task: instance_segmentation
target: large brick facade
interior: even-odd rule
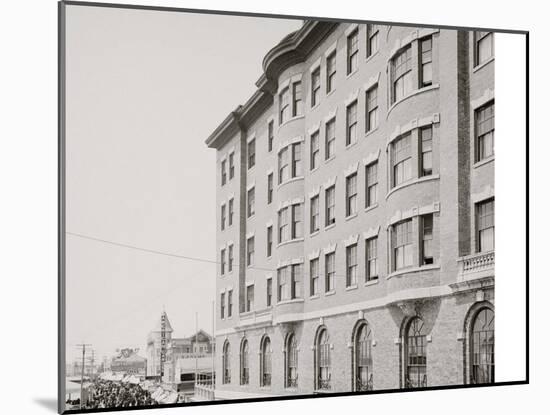
[[[458,385],[480,379],[472,376],[472,328],[481,309],[494,313],[494,250],[479,249],[478,203],[494,200],[494,156],[477,159],[476,110],[494,101],[494,62],[491,36],[481,42],[473,32],[380,25],[375,48],[366,44],[373,31],[365,25],[308,21],[267,53],[256,93],[227,117],[207,140],[207,145],[217,150],[217,245],[218,271],[216,289],[216,398],[357,391],[359,348],[356,334],[363,323],[370,327],[368,370],[371,375],[369,389],[393,389],[411,387],[410,340],[407,335],[413,319],[422,322],[419,340],[425,346],[419,386]],[[397,184],[395,145],[402,137],[409,137],[410,175]],[[398,264],[396,245],[397,225],[410,222],[410,263]],[[279,242],[280,212],[297,205],[298,232]],[[330,358],[328,383],[321,385],[319,332],[326,328]],[[397,97],[397,56],[408,50],[408,89]],[[367,167],[377,162],[377,199],[367,206]],[[296,384],[289,383],[289,345],[286,340],[291,332],[297,340]],[[374,128],[367,127],[367,92],[377,88],[377,124]],[[367,278],[367,239],[376,243],[377,278]],[[347,178],[356,174],[356,210],[348,213]],[[334,287],[326,288],[326,254],[335,254]],[[427,174],[422,142],[426,128],[431,131],[431,165]],[[335,186],[334,224],[326,224],[328,204],[325,191]],[[347,252],[355,245],[357,255],[356,282],[348,275]],[[248,342],[248,383],[241,385],[243,338]],[[350,121],[347,110],[356,104],[356,142],[348,143]],[[327,123],[335,119],[334,153],[327,157]],[[318,291],[311,292],[311,260],[319,259]],[[319,196],[319,230],[312,229],[312,198]],[[301,266],[287,291],[281,269],[294,269],[293,265]],[[426,223],[430,223],[432,260],[424,260]],[[263,369],[262,339],[268,336],[271,368]],[[312,138],[319,134],[319,155],[312,166]],[[328,61],[336,53],[335,71],[330,92]],[[288,178],[281,172],[286,148],[290,153]],[[290,90],[288,119],[282,115],[286,87]],[[254,188],[254,213],[249,215],[247,196]],[[254,240],[253,262],[248,265],[247,242]],[[268,175],[273,174],[272,201],[268,202]],[[272,227],[272,248],[268,256],[267,227]],[[247,294],[253,285],[254,297],[248,311]],[[233,203],[233,220],[229,225],[229,203]],[[320,88],[316,93],[312,80],[319,79]],[[229,250],[233,251],[233,264],[229,271]],[[291,93],[298,83],[302,95]],[[273,291],[268,305],[268,283]],[[232,158],[235,172],[229,173]],[[223,354],[227,344],[231,353]],[[266,384],[264,374],[271,375]]]

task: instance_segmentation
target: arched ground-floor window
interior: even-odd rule
[[[494,347],[495,343],[494,336],[494,311],[488,307],[482,307],[475,315],[470,326],[470,333],[469,337],[470,345],[470,381],[474,384],[494,383]]]
[[[222,383],[224,384],[228,384],[231,382],[230,361],[230,343],[226,340],[223,347],[222,362]]]
[[[318,330],[315,348],[315,361],[317,376],[315,388],[319,390],[331,390],[331,354],[328,331],[324,327]]]
[[[418,388],[427,386],[427,357],[426,348],[427,342],[426,335],[427,335],[424,322],[420,317],[413,317],[408,323],[405,331],[404,342],[404,384],[405,388]]]
[[[249,347],[247,339],[243,339],[241,343],[240,358],[240,384],[245,385],[249,384]]]
[[[354,346],[354,368],[355,374],[354,391],[365,391],[373,389],[373,378],[372,355],[372,335],[370,327],[366,321],[362,321],[358,326],[355,333]]]
[[[261,346],[260,361],[260,386],[270,386],[271,384],[272,367],[271,362],[271,345],[270,338],[266,336],[262,339]]]
[[[296,337],[293,332],[287,336],[286,346],[285,348],[286,372],[285,387],[290,388],[296,388],[298,380],[298,349],[297,344]]]

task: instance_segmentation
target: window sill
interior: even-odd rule
[[[358,215],[358,213],[353,213],[355,214],[352,214],[346,217],[345,220],[348,221],[353,219],[357,217]]]
[[[278,189],[287,184],[302,180],[304,180],[304,176],[298,176],[296,177],[295,177],[288,179],[285,181],[277,185],[277,189]]]
[[[318,228],[317,230],[311,233],[310,233],[309,237],[310,235],[310,239],[311,238],[319,234],[320,232],[320,231]]]
[[[335,155],[330,156],[332,157],[327,158],[323,161],[325,161],[325,163],[329,163],[331,161],[335,159]]]
[[[346,291],[350,291],[358,289],[358,285],[352,285],[345,288]]]
[[[364,209],[365,212],[368,212],[373,210],[378,207],[378,203],[376,203],[374,204],[369,206]]]
[[[473,168],[475,169],[480,167],[484,165],[494,161],[494,155],[474,163]]]
[[[399,100],[393,103],[389,108],[386,115],[386,120],[388,119],[393,109],[401,103],[414,96],[422,93],[437,89],[439,89],[439,84],[437,83],[431,85],[427,87],[417,89],[413,91]]]
[[[334,88],[330,91],[326,92],[326,97],[328,97],[334,94],[335,90],[335,88]]]
[[[319,171],[319,166],[316,166],[316,167],[312,169],[310,167],[310,174],[311,174],[317,171],[318,169]]]
[[[309,300],[314,300],[319,298],[321,297],[317,294],[311,296],[310,295]]]
[[[373,278],[369,280],[364,283],[364,286],[370,286],[378,284],[380,279],[379,279],[378,275],[377,277],[373,277]]]
[[[297,238],[282,242],[278,244],[277,243],[277,248],[284,246],[288,244],[299,242],[303,242],[304,240],[304,238],[302,236],[301,238]]]
[[[281,305],[297,303],[305,302],[303,298],[293,298],[295,299],[282,300],[277,302],[278,307],[280,305]]]
[[[337,292],[334,290],[330,290],[332,291],[325,292],[324,295],[325,296],[330,296],[335,294]]]
[[[303,113],[302,115],[295,116],[290,118],[284,122],[279,124],[278,129],[279,129],[284,126],[291,122],[299,119],[303,119],[304,117]]]
[[[320,107],[320,102],[317,102],[316,104],[310,107],[310,111],[313,111]]]
[[[324,230],[326,231],[335,227],[336,225],[336,223],[335,223],[325,226]]]
[[[415,273],[426,271],[436,270],[440,268],[441,267],[437,264],[429,264],[431,265],[417,266],[416,267],[412,266],[407,268],[403,268],[393,272],[389,274],[386,278],[386,279],[390,279],[394,277],[400,276],[404,274]]]
[[[345,147],[346,149],[347,150],[353,147],[358,144],[357,138],[355,141],[345,145],[347,146]]]
[[[379,54],[379,50],[374,51],[376,52],[370,54],[370,55],[366,57],[365,62],[366,63],[374,59],[374,57],[375,57]]]
[[[379,126],[376,126],[376,127],[370,130],[366,131],[364,136],[365,138],[369,136],[370,135],[371,135],[377,131],[378,131]]]
[[[482,69],[495,60],[495,58],[494,56],[484,62],[472,68],[472,73],[475,73]]]
[[[358,71],[358,66],[356,69],[346,75],[346,80],[349,79],[355,75]]]
[[[250,215],[247,215],[247,220],[252,219],[255,217],[255,213],[254,213]]]
[[[420,177],[421,178],[412,179],[393,188],[386,194],[385,199],[387,200],[391,194],[392,194],[397,191],[412,185],[429,181],[435,180],[439,180],[439,174],[432,174],[432,175]]]

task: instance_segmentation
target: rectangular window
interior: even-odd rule
[[[320,226],[319,215],[320,217],[319,206],[319,195],[315,195],[317,196],[312,197],[310,201],[310,233],[313,233],[319,230]]]
[[[274,134],[274,124],[272,119],[268,124],[268,151],[271,152],[273,148]]]
[[[391,68],[392,90],[392,98],[391,102],[393,103],[408,95],[412,90],[412,69],[411,46],[409,45],[398,53],[392,60]]]
[[[269,173],[267,179],[267,204],[273,203],[272,202],[273,198],[273,173]]]
[[[494,250],[494,235],[495,231],[494,214],[494,199],[492,199],[476,204],[476,210],[477,246],[478,252],[486,252]]]
[[[393,151],[393,185],[394,187],[403,183],[411,179],[412,177],[412,168],[411,145],[411,135],[409,133],[394,142],[392,147]]]
[[[335,118],[326,123],[325,130],[326,137],[325,142],[325,159],[329,159],[335,155],[335,143],[336,139],[335,134]]]
[[[287,121],[290,117],[290,91],[288,87],[285,87],[281,92],[279,96],[279,102],[280,108],[279,106],[280,111],[279,120],[280,124],[282,124]]]
[[[357,213],[357,172],[345,178],[346,180],[346,218]]]
[[[278,269],[277,274],[278,279],[277,288],[277,299],[280,303],[280,301],[289,300],[288,279],[287,281],[288,273],[288,267],[283,267]]]
[[[233,152],[229,154],[229,179],[231,180],[234,176],[235,171],[234,160],[234,154]]]
[[[232,315],[232,308],[233,304],[232,297],[232,290],[229,290],[227,294],[227,316],[229,319]]]
[[[398,270],[407,267],[412,266],[413,262],[412,241],[412,219],[409,219],[396,224],[393,230],[392,237],[394,257],[394,270]]]
[[[379,45],[379,25],[373,24],[367,24],[367,57],[371,56],[378,51]]]
[[[476,126],[476,161],[481,161],[494,155],[494,101],[493,101],[477,109],[475,114]]]
[[[247,217],[252,217],[255,213],[255,188],[253,187],[247,191]]]
[[[301,147],[301,143],[296,143],[292,144],[292,176],[293,178],[302,176],[302,164]]]
[[[378,87],[374,86],[366,92],[366,132],[372,131],[377,128],[378,124]]]
[[[226,217],[226,206],[224,203],[221,207],[221,230],[223,230],[225,229]]]
[[[300,81],[293,83],[292,87],[293,99],[293,107],[292,112],[293,116],[299,116],[303,114],[302,101],[302,86]]]
[[[421,251],[422,249],[421,258],[421,262],[423,265],[434,264],[432,241],[433,243],[433,214],[429,214],[421,216],[422,228],[422,242]]]
[[[223,160],[221,163],[221,184],[222,186],[226,184],[227,179],[226,168],[226,160]]]
[[[325,292],[329,292],[334,290],[335,265],[335,253],[334,252],[325,255]]]
[[[321,77],[320,72],[320,67],[318,67],[312,72],[311,77],[311,106],[313,107],[317,105],[319,103],[320,99],[321,82],[320,81]]]
[[[493,48],[493,32],[488,32],[474,31],[475,47],[475,66],[479,65],[487,61],[492,58],[494,53]]]
[[[311,135],[310,140],[310,170],[312,170],[319,166],[319,161],[320,156],[319,139],[319,131],[317,131]]]
[[[252,311],[254,308],[254,285],[248,285],[246,289],[246,311]]]
[[[271,257],[272,253],[273,239],[273,228],[272,226],[268,226],[267,229],[267,257]]]
[[[250,266],[254,264],[254,253],[255,249],[254,244],[254,236],[251,237],[247,239],[247,266]]]
[[[225,293],[221,293],[220,298],[220,315],[221,319],[224,319],[225,317]]]
[[[431,85],[433,81],[432,76],[432,37],[429,37],[420,41],[421,66],[420,71],[420,87],[425,87]]]
[[[233,222],[234,206],[234,202],[233,198],[231,198],[228,203],[228,226],[231,226]]]
[[[326,210],[325,215],[326,219],[325,226],[331,225],[335,223],[335,187],[334,185],[325,190],[325,204]]]
[[[248,169],[254,167],[255,163],[255,139],[253,139],[249,142],[248,143],[248,153],[247,151],[248,157]]]
[[[346,287],[348,287],[357,285],[357,244],[354,244],[346,247]]]
[[[285,147],[280,151],[278,156],[279,174],[279,185],[289,179],[290,174],[289,159],[289,147]]]
[[[292,264],[291,267],[291,287],[290,285],[291,293],[291,299],[301,298],[301,278],[302,268],[301,264]]]
[[[292,239],[300,238],[303,237],[302,214],[302,206],[299,204],[293,204],[292,207],[292,220],[291,235]]]
[[[352,73],[357,69],[358,63],[358,29],[356,29],[347,37],[347,73],[348,75]]]
[[[266,304],[269,308],[272,304],[272,280],[271,278],[266,280]]]
[[[234,253],[233,252],[233,245],[229,245],[228,248],[228,272],[232,272],[233,266]]]
[[[357,101],[355,101],[348,106],[347,105],[346,112],[346,145],[350,145],[357,142]]]
[[[310,295],[313,296],[318,294],[319,292],[318,284],[319,282],[319,260],[320,259],[317,258],[310,260]]]
[[[376,280],[378,277],[377,247],[377,236],[366,240],[366,281]]]
[[[433,174],[432,151],[432,144],[433,130],[431,126],[429,127],[425,127],[420,130],[421,136],[421,160],[420,158],[421,166],[420,171],[422,176],[427,176]]]
[[[278,242],[281,243],[286,241],[289,240],[289,228],[288,207],[287,207],[280,210],[278,216],[278,223],[279,227],[278,238]]]
[[[221,250],[220,259],[220,271],[221,275],[224,275],[225,273],[225,256],[226,252],[225,249],[223,249]]]
[[[326,60],[327,72],[327,83],[326,90],[327,94],[334,90],[335,85],[336,69],[336,51],[334,51],[328,56]]]
[[[366,166],[366,208],[373,206],[377,203],[378,173],[377,175],[378,169],[378,162],[374,162]]]

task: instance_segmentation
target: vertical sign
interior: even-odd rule
[[[164,312],[161,316],[161,348],[160,355],[161,359],[160,364],[160,369],[161,381],[164,374],[164,363],[166,359],[166,316]]]

